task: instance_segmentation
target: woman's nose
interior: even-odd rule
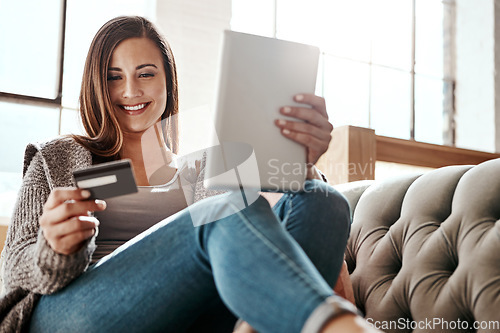
[[[142,91],[136,81],[132,79],[129,80],[126,80],[122,96],[126,98],[130,98],[139,97],[142,95]]]

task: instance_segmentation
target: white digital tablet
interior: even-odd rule
[[[211,152],[207,157],[205,180],[205,186],[212,189],[255,189],[263,191],[290,191],[302,189],[306,174],[306,154],[305,147],[284,137],[273,121],[279,118],[285,118],[278,110],[284,106],[302,105],[293,102],[293,96],[299,93],[314,93],[318,69],[319,49],[313,46],[287,41],[231,31],[224,31],[214,111],[215,130]]]

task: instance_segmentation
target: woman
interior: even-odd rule
[[[228,331],[239,316],[261,332],[327,332],[337,327],[341,329],[371,329],[355,314],[356,310],[330,290],[339,273],[349,229],[349,209],[343,198],[319,178],[314,166],[308,170],[307,192],[284,195],[272,210],[266,200],[261,197],[240,212],[233,203],[238,197],[232,193],[216,195],[202,188],[204,160],[177,159],[177,82],[175,64],[171,50],[149,21],[139,17],[119,17],[108,22],[99,31],[92,42],[85,66],[80,99],[81,117],[88,136],[61,138],[42,144],[30,144],[26,150],[23,183],[3,254],[6,295],[1,301],[2,329],[53,332],[161,331],[165,332]],[[74,187],[71,171],[106,161],[124,158],[131,160],[139,188],[139,193],[107,200],[88,200],[90,193]],[[328,147],[330,129],[323,99],[310,95],[299,95],[295,99],[311,108],[283,108],[282,112],[299,119],[308,120],[308,124],[276,122],[283,134],[307,147],[307,160],[312,166]],[[192,206],[204,212],[208,222],[221,215],[227,216],[195,228],[187,206],[198,200]]]

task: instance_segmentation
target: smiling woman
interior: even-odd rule
[[[126,127],[120,129],[120,122],[131,125],[127,117],[136,114],[138,110],[131,110],[142,104],[147,104],[144,109],[153,109],[154,117],[158,116],[154,121],[161,119],[166,121],[165,133],[167,140],[167,145],[174,154],[178,149],[178,118],[172,116],[178,113],[177,75],[174,58],[168,42],[163,39],[149,22],[137,22],[138,26],[127,26],[118,20],[112,20],[101,28],[92,42],[84,69],[80,99],[80,111],[84,127],[89,136],[74,136],[76,140],[98,155],[112,159],[116,159],[123,144],[124,132],[138,130]],[[109,62],[98,62],[97,59],[108,59]],[[152,123],[147,121],[142,126]],[[116,110],[112,113],[106,110]]]

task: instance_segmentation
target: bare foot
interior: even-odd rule
[[[343,265],[334,289],[335,293],[347,300],[351,302],[352,304],[356,305],[354,296],[353,287],[350,278],[346,261],[344,259]]]
[[[382,333],[382,331],[377,330],[366,322],[362,317],[350,314],[346,314],[338,317],[329,322],[321,331],[321,333],[334,333],[339,332],[362,333]]]
[[[244,321],[239,325],[237,326],[233,333],[257,333],[257,331],[255,331],[251,325]]]

